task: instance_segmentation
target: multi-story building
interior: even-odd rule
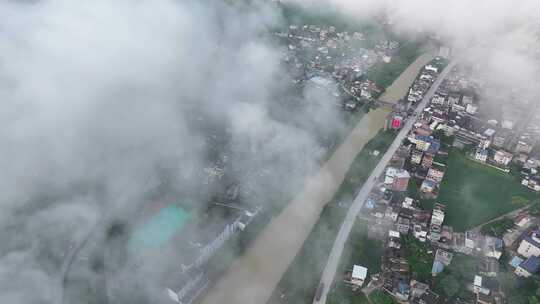
[[[524,237],[519,246],[517,250],[518,253],[523,256],[528,258],[532,256],[540,256],[540,229],[538,229],[538,230],[532,233],[531,235]]]
[[[502,150],[498,150],[494,155],[494,160],[498,165],[507,166],[511,161],[513,157],[514,156],[510,153]]]

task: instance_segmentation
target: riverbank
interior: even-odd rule
[[[380,97],[379,100],[383,102],[396,103],[407,94],[410,87],[413,83],[421,69],[429,62],[434,59],[436,55],[435,51],[430,51],[421,55],[404,70],[400,75],[385,91]]]
[[[223,303],[240,303],[249,298],[251,303],[266,303],[275,287],[302,246],[317,221],[324,206],[330,201],[345,178],[346,173],[358,153],[364,146],[381,128],[388,111],[383,109],[377,109],[367,113],[316,175],[309,179],[304,188],[288,206],[284,209],[282,213],[273,219],[241,257],[237,258],[225,274],[203,300],[204,304]]]
[[[249,298],[251,303],[267,303],[271,296],[274,289],[278,284],[315,226],[323,209],[333,198],[345,179],[345,175],[362,149],[379,131],[389,111],[380,108],[371,111],[364,116],[345,140],[322,167],[318,174],[309,179],[303,189],[287,207],[264,228],[242,256],[238,257],[201,302],[205,304],[232,303],[240,303]],[[411,77],[411,73],[420,70],[422,63],[434,54],[420,56],[421,60],[416,60],[394,82],[387,90],[385,95],[390,96],[404,95],[409,88],[403,89],[407,83],[411,84],[417,76]],[[368,175],[371,170],[363,166],[361,170]]]

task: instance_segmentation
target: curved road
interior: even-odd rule
[[[437,79],[433,84],[415,110],[413,117],[407,120],[404,126],[377,165],[358,193],[354,201],[351,205],[341,226],[321,278],[319,286],[323,286],[319,300],[314,299],[313,304],[321,304],[326,303],[326,299],[336,273],[340,258],[344,249],[344,245],[348,238],[358,214],[372,189],[376,184],[378,178],[383,172],[390,160],[410,131],[417,115],[421,113],[446,76],[456,63],[452,61],[441,73]]]
[[[87,233],[83,238],[79,240],[72,246],[71,246],[69,251],[66,255],[61,266],[61,270],[59,280],[59,293],[57,303],[60,304],[64,304],[65,290],[65,286],[68,274],[73,263],[75,259],[79,253],[94,233],[97,228],[103,223],[103,219],[96,221],[95,225],[92,225]]]

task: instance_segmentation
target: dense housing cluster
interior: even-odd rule
[[[326,90],[338,100],[340,105],[349,110],[354,110],[365,103],[373,100],[382,93],[382,89],[374,82],[363,77],[369,69],[379,62],[391,63],[393,53],[398,50],[399,45],[398,41],[381,39],[373,43],[368,33],[358,32],[339,31],[333,26],[303,25],[293,24],[285,31],[275,34],[287,43],[287,49],[284,53],[284,60],[295,84],[313,84]]]
[[[529,182],[535,180],[537,164],[534,146],[537,136],[536,113],[519,112],[528,119],[521,121],[506,114],[500,123],[491,116],[493,112],[483,107],[478,91],[489,89],[463,72],[463,67],[454,68],[438,89],[420,115],[413,115],[412,108],[423,99],[437,75],[444,66],[444,61],[435,61],[423,69],[404,100],[388,115],[385,127],[388,131],[401,129],[407,119],[413,119],[414,123],[410,133],[393,156],[386,169],[364,205],[360,220],[368,223],[368,237],[382,240],[385,244],[379,273],[372,271],[360,281],[351,281],[349,272],[345,277],[346,282],[358,282],[354,290],[369,282],[363,290],[369,292],[375,289],[382,289],[399,302],[418,303],[445,303],[451,296],[453,303],[502,303],[512,296],[501,285],[509,280],[519,281],[540,274],[540,235],[538,213],[523,207],[480,225],[461,231],[445,223],[448,204],[435,201],[449,165],[447,161],[449,151],[456,151],[481,164],[493,167],[510,176],[512,165],[519,168],[513,175],[523,179],[523,186],[536,190]],[[506,276],[508,265],[512,274]],[[445,286],[449,283],[457,288]]]

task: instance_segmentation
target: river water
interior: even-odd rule
[[[270,222],[244,254],[236,259],[226,273],[208,293],[203,300],[202,304],[234,304],[238,303],[261,304],[267,303],[274,289],[302,246],[319,217],[321,210],[332,198],[343,181],[348,170],[356,156],[368,141],[373,138],[382,127],[389,110],[379,108],[366,114],[335,152],[322,166],[317,174],[309,178],[304,187],[288,206],[276,217]],[[405,95],[421,68],[434,57],[434,53],[430,52],[422,55],[406,69],[386,91],[380,98],[385,101],[395,103]]]

